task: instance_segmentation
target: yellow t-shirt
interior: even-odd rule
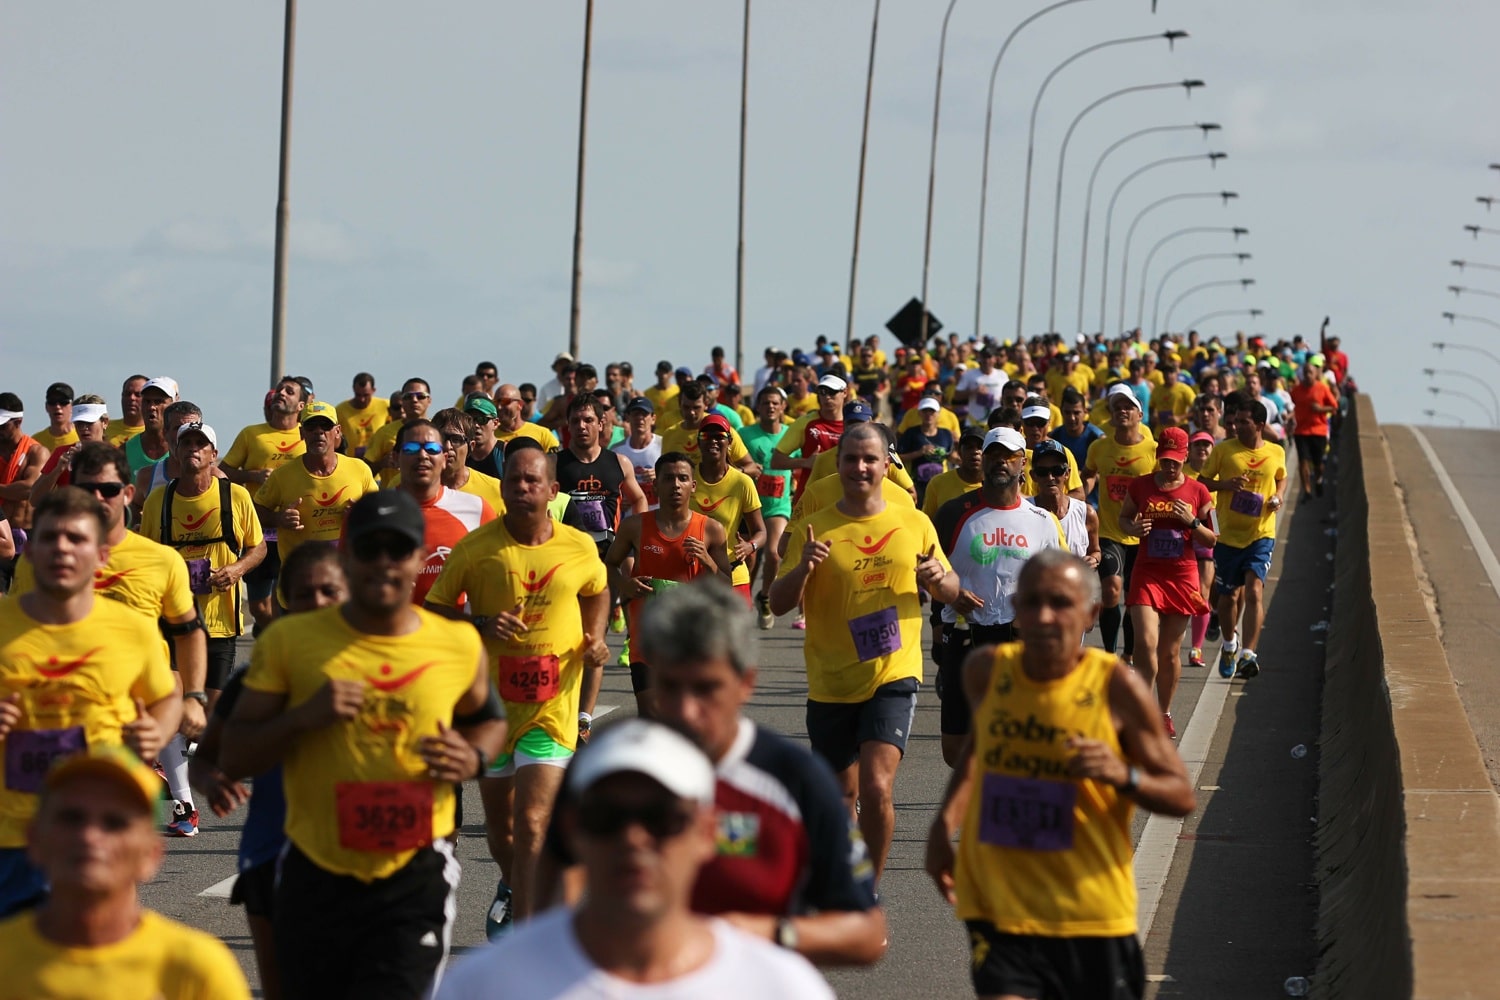
[[[470,468],[468,477],[458,491],[480,497],[490,504],[497,516],[504,515],[506,508],[500,492],[500,480]]]
[[[696,472],[701,463],[698,441],[699,431],[689,430],[679,425],[671,428],[662,434],[661,454],[676,451],[688,454]],[[737,431],[731,427],[727,460],[730,465],[734,466],[749,454]]]
[[[241,430],[234,440],[228,452],[221,457],[221,464],[244,470],[274,469],[305,453],[305,445],[300,436],[300,429],[296,425],[286,430],[277,429],[266,423],[247,426]]]
[[[1228,480],[1243,474],[1249,478],[1249,489],[1245,491],[1224,490],[1215,493],[1219,529],[1218,542],[1231,547],[1242,548],[1261,538],[1274,538],[1276,533],[1276,513],[1266,502],[1286,475],[1285,451],[1279,444],[1265,439],[1257,449],[1248,448],[1236,438],[1229,438],[1216,445],[1206,461],[1200,475],[1201,479]]]
[[[255,503],[276,512],[296,502],[302,525],[299,529],[279,528],[277,538],[280,557],[284,560],[305,541],[338,541],[348,508],[366,494],[376,491],[377,487],[368,467],[360,460],[344,456],[337,456],[334,471],[326,477],[312,475],[301,460],[276,469],[255,494]]]
[[[336,408],[337,421],[342,432],[348,455],[361,458],[363,452],[377,431],[390,421],[390,399],[374,396],[363,409],[356,408],[352,398],[339,403]]]
[[[979,488],[982,484],[982,479],[971,484],[961,478],[957,469],[950,469],[933,478],[927,486],[922,507],[922,511],[930,517],[935,517],[939,509],[947,502]]]
[[[69,430],[65,435],[55,435],[49,427],[33,433],[31,437],[50,451],[55,451],[59,448],[78,443],[79,440],[76,427]]]
[[[497,427],[496,432],[497,446],[503,450],[506,444],[517,437],[525,437],[538,441],[546,451],[553,452],[560,450],[561,445],[558,438],[553,431],[538,424],[528,421],[523,423],[514,431],[507,432]]]
[[[793,524],[798,524],[806,518],[837,503],[843,496],[842,482],[836,477],[827,477],[812,484],[802,492],[794,506],[791,520]],[[915,509],[915,502],[909,492],[887,477],[882,482],[882,496],[888,504]]]
[[[95,572],[94,593],[123,604],[154,622],[160,617],[179,618],[193,612],[194,606],[186,565],[174,550],[128,531],[120,542],[110,547],[108,562]],[[10,597],[17,597],[36,588],[34,569],[28,555],[18,561]],[[156,632],[157,641],[165,647],[160,633]]]
[[[585,533],[554,522],[552,537],[535,547],[518,543],[505,527],[505,520],[498,518],[472,531],[455,545],[426,599],[435,606],[457,607],[460,596],[466,593],[474,616],[513,612],[520,604],[528,630],[512,641],[484,640],[493,682],[505,704],[509,724],[505,752],[512,753],[521,735],[539,727],[566,749],[576,748],[579,699],[583,668],[583,623],[578,598],[605,592],[609,582],[595,542]]]
[[[789,393],[786,403],[785,413],[794,419],[810,414],[816,414],[818,410],[818,398],[816,393],[810,391],[806,396],[799,400]]]
[[[111,446],[123,448],[129,439],[144,432],[144,423],[136,426],[129,426],[122,422],[117,423],[112,421],[107,428],[106,440]]]
[[[43,778],[54,758],[89,744],[121,744],[123,726],[136,719],[135,697],[149,705],[174,693],[175,681],[155,619],[138,613],[115,601],[96,600],[90,613],[78,623],[46,626],[27,615],[17,598],[0,600],[0,698],[20,693],[21,720],[0,745],[10,771],[12,759],[22,771],[21,787],[0,783],[0,848],[21,848],[27,844],[26,826],[35,812]],[[0,960],[0,966],[8,975],[12,967]],[[0,986],[0,995],[12,985],[8,980]]]
[[[220,510],[220,480],[214,479],[200,496],[191,497],[178,492],[173,498],[169,531],[174,542],[209,542],[173,547],[185,564],[207,558],[210,569],[221,569],[240,558],[222,537],[222,520]],[[194,595],[208,636],[215,639],[239,636],[242,630],[240,587]],[[265,539],[249,492],[236,484],[229,484],[235,542],[241,556]],[[161,517],[167,487],[156,487],[145,501],[141,521],[141,533],[152,541],[163,543]]]
[[[869,700],[878,686],[907,678],[922,678],[924,657],[921,641],[924,611],[920,602],[915,573],[917,557],[931,551],[946,569],[951,569],[930,519],[913,508],[888,504],[881,513],[861,518],[847,516],[834,505],[806,518],[797,530],[789,531],[790,542],[780,575],[788,574],[800,561],[808,527],[832,548],[827,558],[809,575],[803,597],[807,624],[804,649],[810,701],[856,703]]]
[[[374,471],[382,488],[390,488],[400,471],[393,465],[387,468],[386,460],[394,448],[396,439],[405,421],[392,419],[376,431],[370,440],[362,457],[364,462]]]
[[[1049,399],[1061,400],[1066,388],[1071,387],[1075,389],[1087,398],[1095,377],[1093,369],[1080,363],[1071,374],[1065,374],[1060,365],[1050,367],[1045,376]]]
[[[1169,412],[1177,418],[1177,426],[1182,426],[1191,410],[1196,394],[1195,390],[1181,381],[1170,387],[1164,385],[1154,388],[1150,395],[1150,417],[1152,424],[1159,429],[1163,426],[1162,415]]]
[[[1141,539],[1122,533],[1118,523],[1119,513],[1131,479],[1154,472],[1156,444],[1144,435],[1141,442],[1131,445],[1123,445],[1116,442],[1113,433],[1107,433],[1105,437],[1095,440],[1089,447],[1084,468],[1098,476],[1098,495],[1099,535],[1123,545],[1137,545]]]
[[[1067,479],[1066,492],[1082,489],[1082,480],[1078,469],[1076,460],[1071,449],[1064,448],[1064,453],[1069,469]],[[1029,497],[1035,496],[1037,491],[1036,484],[1030,475],[1033,453],[1032,449],[1027,449],[1020,490],[1021,495]]]
[[[248,1000],[250,993],[239,964],[225,945],[213,936],[171,920],[149,910],[142,910],[138,925],[121,941],[97,947],[69,947],[50,942],[37,931],[35,913],[27,910],[0,923],[0,967],[5,974],[0,990],[6,996],[68,1000],[91,1000],[106,995],[117,1000]]]
[[[830,448],[815,455],[804,489],[825,478],[836,477],[838,469],[837,448]],[[903,489],[915,489],[914,482],[904,466],[893,461],[888,464],[886,479]]]
[[[955,442],[960,437],[962,428],[959,419],[955,413],[945,407],[937,410],[937,428],[946,429],[953,435]],[[905,413],[898,425],[897,436],[912,428],[921,426],[921,411],[913,407]]]
[[[338,606],[278,619],[255,643],[245,688],[287,696],[287,710],[306,702],[331,679],[361,681],[366,699],[357,717],[303,732],[289,747],[283,763],[287,837],[322,869],[368,882],[391,875],[407,863],[419,848],[454,830],[454,785],[429,779],[419,748],[421,738],[437,735],[439,724],[451,728],[454,708],[473,684],[480,661],[480,639],[473,627],[417,608],[421,627],[402,636],[372,636],[350,627]]]
[[[657,420],[657,434],[662,432],[661,425],[670,413],[677,413],[680,420],[680,412],[677,399],[680,394],[680,387],[674,381],[664,388],[653,385],[644,390],[643,396],[652,402]]]
[[[986,695],[975,711],[972,789],[959,843],[955,875],[958,919],[991,922],[1001,933],[1053,937],[1120,937],[1136,933],[1137,896],[1133,876],[1131,829],[1132,800],[1104,782],[1068,777],[1071,737],[1099,740],[1115,755],[1122,754],[1107,695],[1117,658],[1099,649],[1083,649],[1077,666],[1063,678],[1042,682],[1029,679],[1021,665],[1022,643],[997,646]]]
[[[739,470],[730,468],[717,483],[709,483],[701,476],[697,477],[695,490],[691,499],[692,508],[718,522],[726,530],[726,545],[732,556],[740,520],[746,512],[760,510],[762,505],[755,487],[755,481]],[[749,570],[744,562],[733,564],[731,583],[736,586],[750,584]]]

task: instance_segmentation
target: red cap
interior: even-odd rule
[[[1189,444],[1195,444],[1199,442],[1206,442],[1212,445],[1217,444],[1216,440],[1210,432],[1204,431],[1199,431],[1191,436],[1189,440]]]
[[[708,430],[713,429],[720,431],[726,437],[731,435],[731,427],[726,418],[717,413],[712,413],[704,417],[699,427],[700,435]]]
[[[1158,435],[1158,442],[1156,455],[1158,459],[1169,459],[1181,462],[1186,459],[1188,442],[1187,434],[1183,429],[1176,427],[1169,427],[1162,430]]]

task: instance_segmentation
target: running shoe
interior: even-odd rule
[[[630,643],[628,635],[623,644],[619,655],[617,659],[617,665],[628,668],[631,664]]]
[[[1190,649],[1190,654],[1188,662],[1189,667],[1196,668],[1205,668],[1206,664],[1203,658],[1201,648],[1195,648]]]
[[[613,610],[609,625],[609,629],[612,633],[619,634],[626,632],[626,620],[622,605],[616,605]]]
[[[1225,648],[1221,648],[1218,663],[1218,668],[1221,678],[1229,679],[1235,675],[1235,659],[1236,651]]]
[[[768,594],[762,593],[756,596],[755,602],[758,619],[758,625],[761,630],[769,630],[773,628],[775,623],[775,617],[772,613]]]
[[[509,932],[513,925],[513,913],[511,904],[512,894],[511,888],[502,881],[497,884],[495,897],[486,915],[485,930],[487,940],[492,942],[497,940]]]
[[[805,617],[800,611],[792,624],[792,628],[798,630],[806,630],[806,624]]]
[[[1213,611],[1210,615],[1206,637],[1208,641],[1219,641],[1221,634],[1220,625],[1217,612]]]
[[[1250,651],[1242,651],[1236,665],[1235,676],[1239,678],[1248,679],[1256,677],[1260,671],[1257,654]]]
[[[194,809],[190,809],[187,803],[174,799],[172,807],[172,818],[166,829],[167,835],[175,837],[192,837],[198,834],[198,812]]]
[[[1170,712],[1164,713],[1164,724],[1167,735],[1172,739],[1176,739],[1178,734]]]

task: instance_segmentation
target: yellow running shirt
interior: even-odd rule
[[[55,435],[48,427],[40,430],[32,434],[33,439],[51,451],[55,451],[63,447],[78,443],[79,439],[75,428],[62,435]]]
[[[833,506],[843,497],[842,482],[837,476],[823,478],[813,483],[801,494],[793,508],[792,522],[798,522],[820,511]],[[888,477],[882,481],[882,496],[888,504],[915,509],[915,503],[910,494]]]
[[[143,909],[138,923],[122,941],[95,947],[70,947],[54,943],[38,933],[34,911],[17,914],[0,924],[0,969],[4,970],[4,984],[0,989],[5,996],[45,998],[49,1000],[91,1000],[106,995],[123,1000],[166,998],[177,1000],[248,1000],[250,992],[236,958],[219,939]]]
[[[1132,866],[1131,801],[1109,785],[1094,780],[1067,778],[1071,737],[1079,736],[1103,742],[1116,756],[1122,754],[1107,695],[1117,658],[1099,649],[1085,648],[1076,667],[1064,678],[1040,682],[1027,677],[1021,663],[1022,643],[997,646],[985,697],[975,713],[971,795],[958,846],[955,879],[958,919],[990,922],[1000,933],[1052,937],[1114,937],[1135,934],[1137,899]]]
[[[255,503],[272,511],[279,511],[295,503],[303,525],[300,529],[278,528],[277,543],[280,556],[284,561],[301,543],[308,541],[338,541],[347,509],[367,493],[376,491],[377,487],[368,467],[360,460],[338,455],[333,473],[325,477],[313,476],[301,460],[277,468],[255,494]]]
[[[194,611],[194,600],[190,589],[186,565],[174,550],[128,531],[122,540],[109,548],[109,560],[95,572],[94,593],[123,604],[154,622],[160,617],[180,618]],[[34,570],[29,557],[23,556],[18,562],[10,597],[17,597],[36,588]],[[157,639],[164,644],[165,640],[156,632]]]
[[[497,446],[502,449],[502,456],[505,445],[515,438],[520,437],[529,438],[538,441],[546,451],[553,452],[559,451],[561,446],[559,440],[553,431],[538,424],[528,421],[523,423],[514,431],[507,432],[497,426],[496,433]]]
[[[731,467],[717,483],[709,483],[700,474],[691,501],[692,509],[704,514],[724,526],[732,570],[731,584],[735,586],[748,585],[750,581],[749,569],[743,561],[735,563],[733,555],[739,523],[746,512],[760,510],[762,505],[753,480],[747,475]]]
[[[1098,493],[1099,535],[1123,545],[1138,545],[1140,540],[1121,531],[1118,521],[1120,510],[1131,479],[1154,472],[1156,444],[1143,434],[1141,442],[1131,445],[1118,444],[1112,431],[1090,444],[1086,457],[1085,468],[1098,476]]]
[[[322,869],[368,882],[388,876],[404,866],[418,850],[454,830],[454,784],[428,779],[419,740],[453,724],[453,708],[474,684],[482,648],[474,627],[414,607],[421,627],[402,636],[372,636],[350,627],[338,606],[278,619],[255,643],[245,688],[287,696],[287,710],[306,702],[331,679],[363,681],[366,698],[357,718],[306,731],[290,747],[283,761],[287,837]]]
[[[794,530],[789,530],[790,542],[780,574],[784,576],[799,564],[809,526],[817,539],[830,544],[830,555],[808,576],[803,598],[806,622],[805,654],[810,701],[856,703],[869,700],[878,686],[907,678],[922,679],[924,654],[921,644],[924,610],[919,599],[915,573],[917,558],[931,550],[945,569],[951,569],[930,519],[913,508],[888,504],[881,513],[861,518],[847,516],[835,504],[807,518]]]
[[[701,463],[698,441],[699,434],[698,430],[689,430],[678,424],[665,431],[658,431],[662,437],[661,453],[665,454],[675,451],[687,454],[693,465],[696,472]],[[749,454],[737,431],[731,428],[727,458],[728,463],[732,468]]]
[[[337,421],[343,435],[347,454],[354,457],[362,457],[364,448],[369,444],[376,432],[390,421],[390,406],[389,399],[374,395],[363,409],[356,408],[352,398],[339,403],[336,408]]]
[[[110,445],[119,448],[124,448],[126,443],[133,437],[144,432],[144,423],[134,426],[127,425],[122,422],[117,423],[111,422],[107,427],[106,440]]]
[[[395,479],[399,474],[399,469],[394,465],[387,466],[386,461],[394,448],[396,438],[405,422],[394,418],[376,431],[367,445],[362,460],[373,468],[382,488],[390,488]]]
[[[942,408],[937,413],[937,428],[949,430],[956,442],[961,434],[962,429],[957,415],[947,408]],[[897,427],[897,436],[912,428],[921,426],[921,411],[915,407],[906,411]]]
[[[1267,502],[1286,475],[1285,450],[1275,442],[1265,439],[1258,449],[1250,449],[1235,438],[1228,438],[1214,447],[1200,473],[1200,479],[1229,480],[1245,474],[1248,478],[1248,487],[1245,491],[1226,490],[1215,492],[1219,528],[1218,543],[1241,549],[1259,539],[1276,537],[1276,514]]]
[[[173,542],[195,542],[175,549],[188,568],[191,590],[193,566],[207,560],[207,570],[217,570],[229,565],[265,539],[249,492],[237,484],[229,484],[236,547],[240,555],[223,539],[223,527],[220,509],[220,480],[214,478],[202,494],[192,498],[179,492],[173,497],[169,529]],[[227,638],[239,636],[243,626],[238,585],[222,592],[208,589],[205,582],[194,595],[209,638]],[[147,499],[142,512],[141,533],[150,540],[163,543],[161,518],[167,487],[157,487]]]
[[[1176,418],[1178,427],[1185,425],[1197,394],[1193,388],[1180,381],[1169,387],[1164,384],[1154,388],[1150,395],[1150,422],[1158,429],[1164,426],[1163,415],[1170,414]]]
[[[933,478],[927,486],[922,509],[929,517],[934,517],[945,502],[977,489],[983,484],[980,480],[970,484],[960,477],[957,469],[950,469]]]
[[[680,408],[677,400],[680,393],[680,387],[674,382],[663,388],[653,385],[645,389],[643,395],[654,405],[657,422],[656,433],[663,433],[662,425],[666,420],[668,414],[675,414],[680,421]]]
[[[239,432],[227,453],[222,456],[220,463],[244,470],[274,469],[305,453],[305,445],[300,436],[300,428],[295,425],[285,430],[277,429],[265,422],[245,427]]]
[[[838,469],[837,447],[817,453],[814,457],[804,489],[825,478],[836,477]],[[892,461],[888,464],[886,478],[902,489],[915,490],[915,484],[904,466]]]
[[[504,753],[513,753],[520,736],[538,727],[567,749],[576,748],[579,698],[583,667],[583,625],[578,596],[595,596],[608,590],[607,574],[595,543],[586,533],[554,522],[552,538],[536,546],[522,545],[512,537],[499,517],[469,533],[455,545],[426,599],[435,606],[455,608],[465,592],[474,616],[513,612],[520,604],[528,630],[514,640],[484,640],[495,685],[505,705],[509,725]]]
[[[65,625],[45,625],[28,616],[15,597],[0,601],[0,698],[20,693],[21,721],[0,744],[4,758],[4,784],[0,791],[0,848],[21,848],[27,844],[26,826],[35,811],[42,780],[54,759],[93,744],[121,744],[123,726],[137,718],[133,698],[150,705],[174,693],[175,681],[155,618],[142,615],[115,601],[98,600],[83,621]],[[0,983],[0,996],[10,983]],[[10,967],[0,960],[0,970]]]

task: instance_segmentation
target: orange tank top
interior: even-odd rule
[[[708,516],[691,510],[687,527],[678,536],[670,537],[661,532],[655,511],[642,518],[642,530],[636,553],[633,575],[639,578],[652,578],[655,592],[662,592],[669,585],[690,581],[704,571],[702,563],[685,551],[684,544],[689,537],[705,542]],[[631,601],[627,607],[629,631],[633,649],[639,649],[639,634],[638,619],[650,597]]]

